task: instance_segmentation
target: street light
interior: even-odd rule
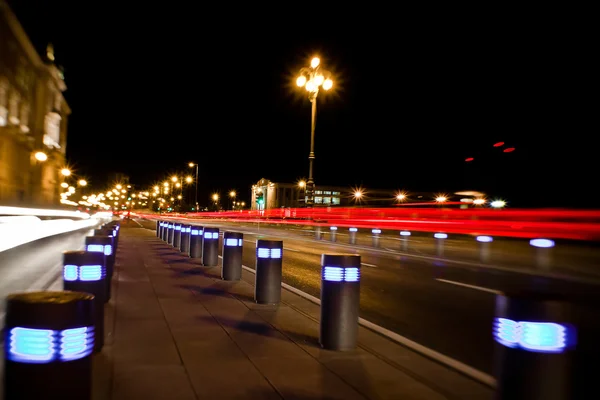
[[[71,171],[67,168],[63,168],[62,170],[61,168],[61,174],[66,177],[70,176],[71,175]]]
[[[39,151],[34,154],[34,158],[38,161],[43,162],[47,160],[48,158],[48,157],[44,152],[40,151]]]
[[[328,90],[332,88],[333,82],[330,77],[330,73],[321,68],[319,57],[315,57],[311,60],[310,67],[305,67],[300,70],[299,76],[296,80],[297,86],[305,88],[308,93],[308,98],[312,104],[311,113],[311,137],[309,159],[309,175],[306,184],[306,205],[311,207],[314,203],[314,190],[313,165],[315,156],[314,151],[314,141],[316,121],[316,112],[317,98],[320,88],[324,90]]]
[[[85,186],[87,185],[87,181],[83,179],[80,179],[78,182],[79,185],[81,186]]]
[[[198,164],[196,163],[191,162],[187,165],[191,168],[196,167],[196,171],[195,188],[195,199],[196,211],[198,211]]]

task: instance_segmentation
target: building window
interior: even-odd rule
[[[4,81],[4,78],[0,78],[0,126],[6,126],[8,119],[7,96],[7,85]]]
[[[332,200],[332,204],[335,205],[339,205],[340,203],[340,198],[338,197],[333,197]]]
[[[339,191],[335,191],[331,193],[334,195],[338,195],[339,197],[340,193]]]
[[[323,203],[326,204],[331,204],[331,197],[324,197],[323,199]]]
[[[20,117],[20,127],[22,132],[24,133],[28,133],[30,129],[29,128],[28,123],[29,125],[29,107],[27,103],[23,102],[21,106]]]
[[[318,194],[323,194],[323,192],[319,190],[317,190],[313,193]]]
[[[314,200],[315,204],[322,204],[323,202],[323,198],[321,197],[315,197]]]
[[[331,191],[324,191],[323,194],[327,195],[331,195]]]
[[[60,123],[61,119],[60,115],[54,112],[51,112],[46,115],[45,120],[45,127],[44,144],[49,147],[53,147],[60,148],[59,142],[60,140]]]
[[[19,119],[19,103],[20,97],[14,90],[10,97],[9,102],[9,122],[14,125],[15,125],[19,124],[20,120]]]

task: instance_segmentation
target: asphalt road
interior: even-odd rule
[[[579,303],[575,316],[582,326],[589,325],[596,329],[595,321],[600,321],[600,308],[594,306],[600,293],[599,286],[521,273],[495,268],[489,268],[472,263],[453,262],[448,256],[448,252],[444,252],[444,258],[432,257],[417,257],[387,250],[383,246],[377,249],[367,246],[349,246],[345,244],[313,239],[313,235],[294,234],[273,228],[263,229],[258,233],[245,232],[243,264],[251,268],[255,267],[255,244],[257,239],[281,239],[284,233],[284,282],[316,297],[320,297],[320,258],[322,253],[357,253],[361,255],[362,266],[361,287],[361,317],[491,375],[493,368],[493,342],[491,333],[496,293],[532,290],[548,293],[562,294]],[[154,222],[141,220],[142,225],[150,229],[154,229]],[[460,248],[460,241],[452,245]]]
[[[5,304],[4,300],[8,294],[22,291],[45,290],[52,286],[56,281],[62,279],[62,252],[69,250],[81,250],[84,246],[85,237],[93,234],[93,230],[85,229],[47,238],[23,245],[0,253],[0,297],[2,301],[0,305],[0,327],[3,327]]]

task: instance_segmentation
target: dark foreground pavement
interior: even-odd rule
[[[492,399],[492,390],[460,374],[407,349],[361,326],[359,333],[359,348],[351,352],[334,352],[321,349],[318,344],[319,312],[318,306],[284,289],[280,306],[257,305],[253,300],[253,276],[245,270],[242,281],[230,282],[220,280],[220,267],[202,267],[155,237],[153,232],[128,224],[123,225],[115,275],[113,279],[113,299],[106,306],[106,343],[103,352],[94,356],[94,400],[153,399],[350,399]]]

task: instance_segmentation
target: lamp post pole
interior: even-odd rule
[[[196,171],[195,176],[195,209],[197,213],[198,211],[198,167],[199,169],[198,163],[193,163],[191,162],[188,164],[190,168],[195,166]]]
[[[317,98],[320,88],[327,90],[331,89],[333,83],[329,73],[321,68],[319,57],[314,57],[311,61],[310,67],[301,68],[299,76],[296,81],[297,86],[303,87],[307,90],[309,99],[311,103],[311,136],[309,157],[309,175],[307,180],[305,189],[306,197],[306,206],[311,207],[314,203],[314,187],[313,166],[315,157],[314,148],[314,143],[316,124]]]

